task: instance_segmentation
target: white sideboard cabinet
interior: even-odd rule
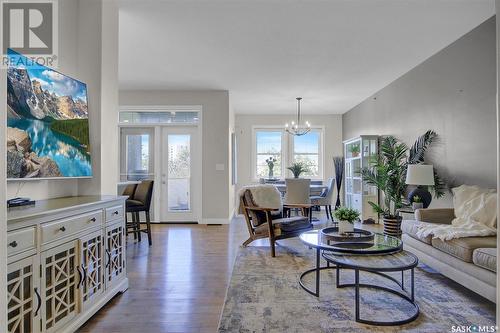
[[[114,296],[128,288],[128,281],[126,273],[125,238],[125,197],[115,196],[81,196],[37,201],[36,206],[13,208],[8,210],[8,266],[7,283],[8,333],[74,332]]]

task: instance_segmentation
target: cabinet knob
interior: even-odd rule
[[[65,232],[66,230],[67,229],[63,226],[59,228],[60,231]]]
[[[11,241],[13,242],[9,243],[9,246],[14,248],[18,246],[18,243],[15,241]]]
[[[96,218],[94,217],[90,219],[90,222],[96,222]]]
[[[117,211],[115,211],[114,210],[113,215],[117,215],[120,213]]]

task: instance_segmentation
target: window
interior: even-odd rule
[[[254,164],[254,178],[256,179],[269,177],[269,169],[265,160],[273,156],[276,160],[273,170],[272,177],[283,178],[292,176],[290,172],[285,168],[294,162],[304,162],[309,168],[309,172],[302,174],[312,179],[323,179],[323,134],[324,130],[321,128],[314,128],[308,134],[301,136],[292,136],[285,132],[280,128],[266,128],[258,127],[253,129],[254,141],[253,140]]]
[[[152,154],[151,154],[153,146],[152,137],[152,132],[150,129],[126,128],[121,128],[121,160],[120,164],[121,181],[148,179],[152,174],[153,165]]]
[[[283,132],[280,130],[255,130],[255,137],[256,164],[255,172],[256,178],[267,177],[282,177],[283,173],[283,169],[282,162],[283,158],[282,151],[282,142]],[[275,159],[274,166],[272,175],[269,173],[269,169],[266,161],[270,158]]]
[[[308,176],[312,178],[318,178],[322,177],[321,158],[321,132],[318,130],[311,130],[310,132],[302,136],[293,136],[293,162],[301,162],[308,166],[309,171],[303,174],[304,176]]]

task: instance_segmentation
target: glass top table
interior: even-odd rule
[[[338,253],[347,254],[386,254],[398,252],[402,250],[403,244],[400,239],[392,236],[374,233],[373,241],[361,242],[335,242],[327,239],[324,234],[321,233],[321,230],[312,230],[301,234],[299,238],[307,246],[321,250]]]

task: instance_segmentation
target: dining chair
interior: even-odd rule
[[[311,204],[315,206],[324,206],[327,218],[333,220],[332,210],[331,205],[334,189],[334,178],[329,178],[326,183],[327,187],[320,196],[311,196],[310,198],[311,200]]]
[[[127,222],[127,234],[133,233],[138,239],[138,241],[141,241],[141,232],[147,233],[148,237],[148,242],[150,246],[152,245],[150,213],[154,181],[150,180],[143,180],[136,188],[133,197],[130,199],[126,200],[126,213],[132,213],[132,222]],[[141,230],[139,212],[145,212],[146,218],[146,228]]]
[[[310,189],[311,181],[310,179],[292,178],[285,179],[285,184],[286,190],[284,200],[284,209],[287,216],[290,216],[290,211],[293,209],[298,209],[302,210],[303,215],[309,216],[312,222],[312,207],[310,197]]]

